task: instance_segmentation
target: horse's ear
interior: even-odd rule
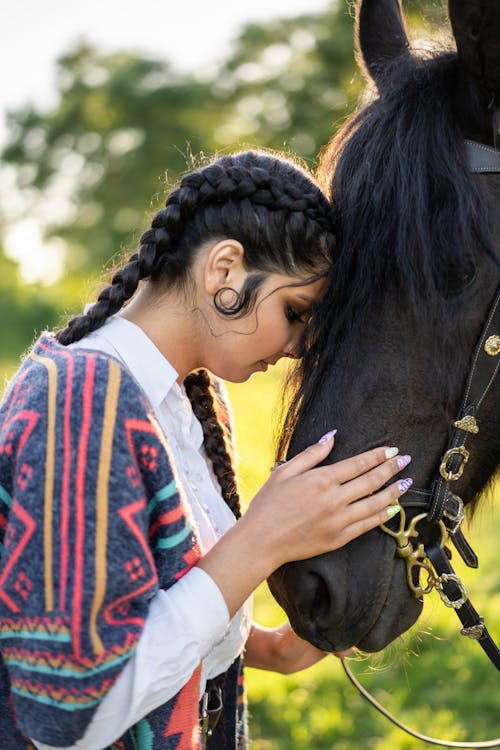
[[[457,46],[459,58],[463,66],[470,73],[492,93],[500,94],[500,0],[449,0],[449,14]]]
[[[378,86],[382,80],[385,68],[400,56],[410,57],[408,38],[402,12],[400,0],[358,0],[356,7],[355,38],[358,63],[365,72]]]

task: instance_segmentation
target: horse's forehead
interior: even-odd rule
[[[496,0],[449,0],[449,15],[459,55],[463,65],[479,80],[483,81],[493,91],[500,92],[500,46],[498,42],[500,35],[500,3]]]
[[[477,40],[481,33],[489,34],[489,25],[498,22],[500,15],[498,0],[449,0],[448,4],[450,20],[451,21],[454,33],[458,31],[461,35],[466,34],[473,40]]]

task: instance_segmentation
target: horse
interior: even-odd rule
[[[326,291],[313,316],[295,376],[293,396],[284,420],[279,457],[292,457],[334,426],[338,431],[330,463],[379,445],[396,446],[414,458],[409,468],[414,486],[402,499],[402,521],[393,520],[334,551],[283,566],[268,579],[271,592],[287,614],[295,632],[321,649],[334,653],[354,646],[364,652],[379,652],[414,624],[423,610],[423,595],[436,585],[445,603],[463,616],[464,634],[486,641],[487,632],[474,611],[450,563],[451,541],[472,568],[478,563],[460,528],[463,515],[472,516],[487,488],[492,487],[500,461],[500,378],[495,378],[500,358],[499,280],[500,260],[500,5],[497,0],[449,0],[450,45],[416,52],[410,44],[400,0],[357,0],[355,34],[357,61],[371,87],[371,95],[326,147],[321,157],[319,175],[332,200],[338,244]]]

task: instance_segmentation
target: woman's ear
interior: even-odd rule
[[[230,287],[238,291],[242,288],[247,272],[244,266],[244,250],[243,246],[239,241],[232,239],[225,239],[218,242],[208,249],[204,269],[204,284],[206,292],[214,296],[222,287]]]

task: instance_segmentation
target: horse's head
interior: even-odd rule
[[[369,104],[363,107],[333,140],[323,155],[322,174],[330,188],[338,218],[338,255],[333,267],[329,289],[313,321],[309,345],[298,371],[298,390],[288,416],[289,456],[298,452],[329,429],[339,428],[331,462],[378,445],[396,445],[414,458],[407,471],[417,488],[430,490],[460,407],[472,356],[499,283],[500,205],[500,174],[476,174],[469,169],[465,138],[496,148],[500,139],[500,5],[497,0],[448,0],[457,49],[417,55],[411,50],[398,0],[361,0],[357,5],[356,32],[358,60],[376,90]],[[378,528],[334,552],[284,566],[270,578],[271,589],[300,635],[326,650],[340,650],[355,645],[366,651],[378,651],[413,624],[420,614],[423,601],[408,588],[404,561],[395,557],[395,541]],[[495,380],[481,406],[478,434],[469,438],[470,459],[463,475],[452,488],[470,509],[500,463],[500,379]],[[419,526],[422,540],[434,531],[425,521]],[[418,512],[409,506],[407,518]]]

